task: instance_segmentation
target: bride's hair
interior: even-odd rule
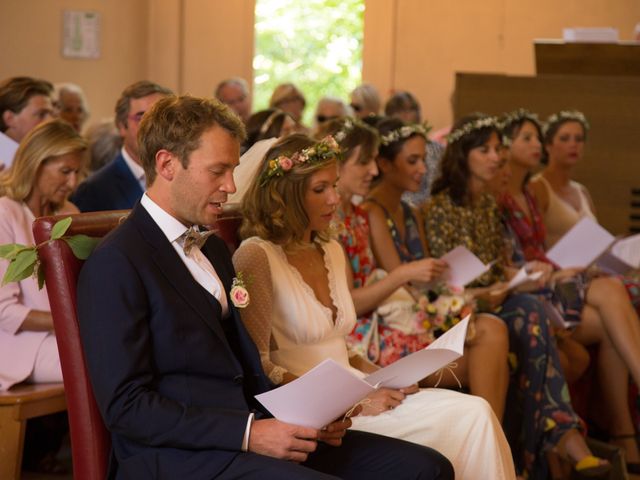
[[[291,169],[280,175],[271,175],[265,182],[265,176],[270,167],[270,162],[281,156],[289,157],[316,144],[311,138],[301,134],[294,134],[280,140],[272,146],[266,154],[244,197],[241,208],[243,220],[239,235],[244,239],[253,236],[257,236],[288,248],[294,248],[302,244],[304,233],[309,224],[309,218],[304,207],[304,198],[311,176],[317,171],[337,162],[337,155],[323,160],[295,164]],[[315,232],[315,240],[328,241],[331,235],[329,231]]]

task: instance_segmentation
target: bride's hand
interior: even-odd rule
[[[387,411],[391,410],[401,404],[406,395],[400,390],[385,388],[380,388],[368,395],[367,398],[370,402],[363,402],[361,415],[368,416],[374,416]]]
[[[406,395],[409,395],[417,393],[420,389],[418,384],[417,383],[412,385],[399,389],[400,392]]]

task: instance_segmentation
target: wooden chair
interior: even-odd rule
[[[76,287],[78,275],[83,262],[75,257],[67,244],[61,240],[54,240],[40,248],[39,257],[43,266],[60,357],[67,403],[71,438],[74,478],[85,480],[104,480],[107,471],[110,448],[110,438],[98,409],[87,372],[83,349],[81,343],[76,312]],[[101,237],[117,226],[127,215],[129,211],[116,211],[112,212],[100,212],[72,215],[73,220],[66,235],[83,234],[95,237]],[[59,220],[69,215],[56,217],[41,217],[34,222],[33,229],[36,242],[40,243],[50,239],[52,226]]]
[[[26,423],[28,419],[60,412],[66,410],[66,404],[64,388],[62,383],[54,383],[50,384],[19,384],[4,392],[0,392],[0,479],[19,479],[22,461]]]

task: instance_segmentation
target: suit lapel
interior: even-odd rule
[[[207,326],[213,330],[228,347],[228,342],[220,324],[221,315],[221,308],[218,302],[210,302],[207,297],[208,293],[194,280],[188,269],[184,264],[169,241],[141,204],[136,204],[130,218],[138,225],[144,237],[154,250],[152,257],[159,269],[176,291],[179,296],[188,304]]]
[[[132,205],[140,199],[144,192],[138,180],[134,176],[121,153],[116,160],[117,164],[116,165],[115,174],[119,181],[114,182],[120,192],[120,197],[127,199],[128,204]]]

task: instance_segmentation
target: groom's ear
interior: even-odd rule
[[[177,167],[180,162],[177,156],[165,149],[161,149],[156,153],[155,158],[155,165],[156,171],[158,176],[168,181],[172,181],[175,175]]]

